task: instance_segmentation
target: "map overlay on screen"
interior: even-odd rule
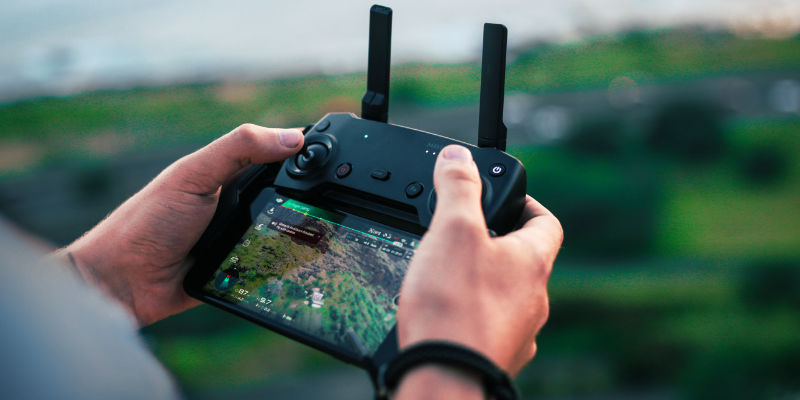
[[[394,325],[397,297],[407,266],[419,241],[419,237],[350,215],[333,212],[280,196],[273,196],[203,289],[213,296],[270,320],[293,328],[360,355],[372,355]]]

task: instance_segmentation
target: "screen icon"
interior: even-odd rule
[[[229,269],[218,273],[215,279],[214,284],[217,290],[226,291],[232,288],[237,284],[239,279],[239,275],[238,271],[234,267]]]

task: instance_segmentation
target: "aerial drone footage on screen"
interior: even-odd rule
[[[205,286],[207,292],[236,306],[322,339],[340,347],[351,349],[356,355],[373,353],[393,326],[397,297],[404,273],[420,238],[357,217],[329,211],[277,195],[265,207]]]

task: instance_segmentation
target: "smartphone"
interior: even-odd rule
[[[343,203],[314,204],[280,193],[274,187],[265,187],[249,199],[245,196],[229,219],[230,223],[217,234],[213,244],[204,244],[194,252],[197,261],[185,280],[185,288],[190,295],[335,356],[347,362],[372,368],[379,352],[388,357],[396,351],[396,340],[393,332],[400,288],[406,271],[420,240],[423,228],[405,226],[401,228],[389,221],[381,222],[357,215]]]

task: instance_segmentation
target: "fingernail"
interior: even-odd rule
[[[296,148],[300,142],[302,138],[302,133],[297,130],[291,129],[278,129],[280,143],[285,147],[290,148]]]
[[[466,148],[462,146],[454,145],[450,145],[443,150],[442,154],[445,159],[451,160],[462,161],[471,160],[472,158],[471,152]]]

